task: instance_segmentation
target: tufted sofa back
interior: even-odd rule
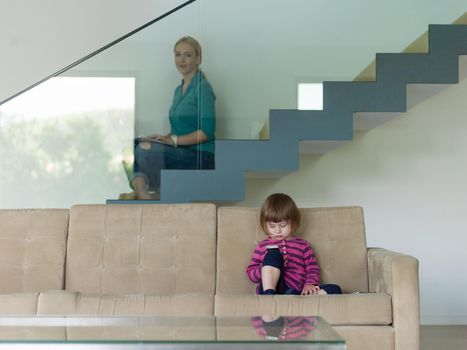
[[[2,209],[0,215],[0,294],[19,292],[36,292],[53,289],[64,289],[64,272],[69,209]]]
[[[71,208],[66,267],[66,289],[84,293],[113,294],[150,294],[169,295],[189,293],[205,293],[214,294],[215,280],[216,207],[212,204],[146,205],[76,205]]]

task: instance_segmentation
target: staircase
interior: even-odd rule
[[[342,143],[352,140],[354,131],[367,130],[385,121],[393,114],[407,111],[407,84],[457,84],[459,79],[459,55],[467,55],[467,25],[456,24],[452,25],[430,25],[428,33],[428,53],[381,53],[376,55],[376,81],[328,82],[323,83],[323,111],[285,110],[271,110],[269,122],[269,140],[216,140],[216,170],[163,170],[161,177],[161,201],[146,201],[158,203],[179,203],[213,201],[242,201],[245,195],[245,178],[247,174],[266,174],[270,176],[279,176],[299,170],[300,148],[311,153],[321,153],[326,152]],[[136,201],[108,200],[107,203],[134,203]]]

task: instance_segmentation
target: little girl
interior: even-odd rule
[[[257,294],[285,294],[298,295],[327,294],[342,294],[339,286],[330,284],[320,285],[320,270],[309,241],[293,236],[300,224],[300,213],[293,199],[285,194],[277,193],[269,196],[262,205],[260,215],[260,225],[268,237],[260,242],[256,246],[250,263],[247,268],[247,276],[253,283],[257,283]]]

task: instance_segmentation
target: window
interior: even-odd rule
[[[67,207],[76,203],[104,203],[106,199],[113,198],[120,192],[128,191],[128,181],[122,166],[122,160],[125,152],[131,153],[134,135],[135,77],[55,77],[45,82],[0,106],[0,195],[0,207]]]
[[[298,110],[323,110],[323,83],[299,83],[298,86]]]

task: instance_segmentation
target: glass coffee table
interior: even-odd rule
[[[197,349],[228,350],[250,349],[329,350],[346,350],[345,341],[321,317],[274,317],[270,316],[244,317],[70,317],[36,316],[38,317],[0,317],[0,349],[106,349],[117,350],[156,349],[160,350],[179,349],[193,350]]]

